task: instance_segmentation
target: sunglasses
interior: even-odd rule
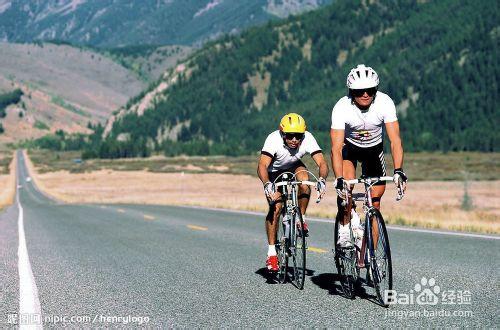
[[[296,140],[302,140],[304,137],[304,133],[285,133],[285,138],[288,140],[293,140],[291,139],[296,138]]]
[[[354,89],[351,91],[353,96],[358,97],[359,97],[363,96],[365,92],[371,97],[375,95],[377,91],[377,89],[375,88],[369,88],[367,89]]]

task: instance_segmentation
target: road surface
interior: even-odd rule
[[[473,237],[390,229],[389,234],[393,253],[394,283],[400,303],[385,309],[374,302],[372,288],[364,288],[354,300],[348,300],[341,296],[332,254],[332,222],[310,220],[311,233],[307,263],[309,271],[302,292],[289,284],[276,284],[263,268],[267,249],[262,215],[257,214],[197,208],[135,205],[68,205],[52,200],[37,190],[28,175],[21,152],[18,157],[18,203],[4,210],[0,217],[0,325],[15,322],[22,323],[43,321],[43,326],[65,325],[76,326],[253,327],[326,327],[405,326],[410,327],[463,326],[496,327],[500,326],[499,309],[499,262],[500,240],[496,237]],[[422,293],[434,294],[439,302],[435,305],[424,305],[414,299]]]

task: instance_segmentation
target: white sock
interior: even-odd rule
[[[268,250],[268,256],[275,256],[276,254],[276,250],[275,245],[269,245]]]
[[[339,232],[348,232],[349,230],[349,224],[344,225],[340,224],[338,225],[340,225],[339,228]]]

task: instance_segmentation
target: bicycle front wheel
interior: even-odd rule
[[[288,258],[288,249],[289,251],[288,242],[289,241],[286,235],[286,226],[288,225],[283,222],[283,215],[281,215],[279,219],[277,237],[276,245],[279,267],[277,277],[279,283],[285,283],[287,278]]]
[[[368,246],[370,253],[370,266],[371,276],[379,302],[384,306],[388,306],[385,296],[387,291],[393,289],[392,266],[392,261],[389,240],[384,220],[380,212],[376,209],[371,209],[368,214],[370,221],[370,231],[368,231]]]
[[[339,240],[339,227],[341,221],[337,218],[335,222],[334,233],[334,240],[335,262],[340,281],[342,291],[345,297],[349,299],[353,299],[355,295],[355,283],[356,283],[359,271],[356,266],[357,260],[357,253],[351,229],[350,227],[350,244],[346,246],[339,246],[338,242]]]
[[[303,219],[300,211],[297,207],[295,214],[293,224],[291,227],[291,237],[293,241],[291,245],[291,253],[293,264],[293,282],[298,289],[302,290],[304,286],[306,267],[306,240],[302,230],[303,226]]]

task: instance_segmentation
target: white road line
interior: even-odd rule
[[[404,227],[388,225],[387,228],[391,230],[428,233],[435,234],[466,237],[486,239],[500,240],[500,236],[487,235],[479,234],[468,233],[454,232],[441,230],[423,229]],[[210,210],[214,211],[230,213],[244,214],[249,215],[264,216],[266,215],[262,212],[235,210],[215,208],[196,206],[180,206],[180,207],[196,209]],[[312,218],[306,217],[307,221],[317,222],[324,223],[334,223],[333,219]]]
[[[19,188],[16,196],[19,213],[18,220],[18,233],[19,237],[18,258],[19,286],[19,316],[25,315],[29,315],[28,320],[34,320],[36,319],[41,320],[41,309],[39,300],[37,287],[34,278],[28,254],[24,230],[23,209],[19,200]],[[39,324],[35,324],[25,325],[21,324],[20,328],[34,328],[42,328],[41,323]]]

